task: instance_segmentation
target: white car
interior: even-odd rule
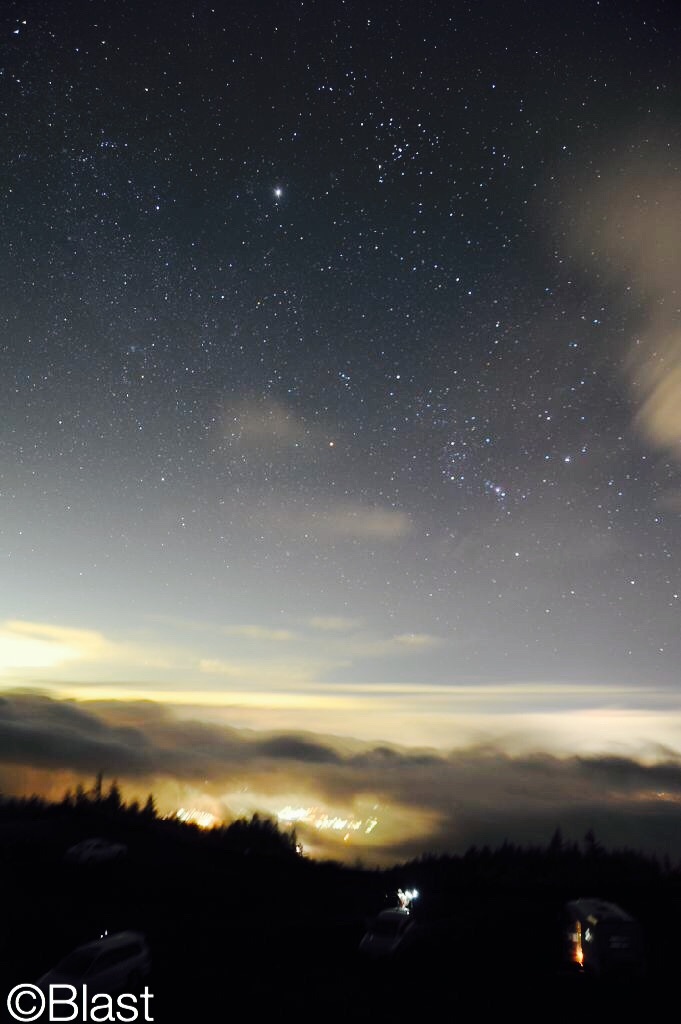
[[[75,949],[37,981],[38,986],[46,991],[50,985],[70,984],[76,987],[86,984],[90,991],[114,994],[124,990],[133,992],[149,974],[151,966],[150,953],[145,936],[140,932],[126,931],[102,937]]]
[[[69,863],[79,864],[100,863],[122,859],[128,852],[125,844],[112,842],[99,838],[89,838],[75,845],[65,852],[65,860]]]

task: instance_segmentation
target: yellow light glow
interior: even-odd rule
[[[309,824],[319,831],[326,831],[345,832],[344,841],[348,841],[351,837],[351,833],[361,832],[368,836],[379,824],[377,818],[358,819],[353,816],[343,816],[333,815],[314,807],[295,806],[287,805],[277,813],[277,818],[280,824],[289,825],[296,823],[304,823]]]
[[[95,700],[152,701],[168,705],[223,708],[228,707],[242,707],[266,710],[354,710],[367,708],[367,702],[348,697],[303,693],[268,691],[254,691],[178,690],[134,688],[109,683],[95,686],[90,685],[63,687],[55,687],[54,696],[64,699]],[[377,707],[383,706],[376,702]]]
[[[188,824],[194,824],[203,829],[209,829],[215,827],[218,823],[218,819],[211,813],[193,808],[187,809],[183,808],[179,808],[174,815],[178,820]]]

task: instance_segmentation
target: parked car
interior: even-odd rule
[[[65,861],[69,863],[80,864],[100,863],[118,860],[127,855],[127,846],[122,843],[111,842],[100,838],[89,838],[69,848],[65,855]]]
[[[145,936],[140,932],[124,931],[103,937],[76,948],[38,980],[38,985],[44,989],[53,984],[87,985],[90,991],[114,994],[125,990],[132,992],[150,974],[151,962],[150,953]]]
[[[606,977],[616,974],[625,974],[629,977],[641,977],[645,970],[643,940],[639,925],[633,917],[616,904],[597,898],[583,898],[568,903],[565,908],[565,936],[567,959],[579,970],[594,977]]]
[[[391,958],[404,951],[411,946],[416,936],[417,927],[408,909],[403,907],[382,910],[368,925],[367,931],[360,942],[359,951],[365,956],[372,958]]]

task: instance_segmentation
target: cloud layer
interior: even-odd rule
[[[561,758],[542,753],[512,756],[493,743],[447,753],[341,741],[327,737],[292,733],[254,733],[182,719],[155,703],[100,702],[82,705],[36,693],[9,694],[0,700],[0,782],[7,793],[21,788],[22,768],[31,768],[34,781],[42,772],[44,792],[57,780],[80,778],[87,783],[101,770],[133,790],[151,786],[164,802],[198,789],[227,813],[230,796],[246,783],[262,797],[264,811],[275,812],[294,795],[319,806],[349,810],[373,801],[380,825],[361,846],[362,856],[385,862],[426,850],[462,850],[474,842],[546,840],[558,824],[568,832],[593,827],[602,841],[658,849],[681,857],[681,840],[674,840],[671,824],[681,802],[681,757],[660,747],[654,762],[644,764],[632,758],[610,756]],[[632,844],[632,822],[641,821],[641,833]],[[324,852],[339,854],[331,840]]]

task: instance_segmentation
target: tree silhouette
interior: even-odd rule
[[[152,820],[157,818],[158,814],[154,798],[152,792],[148,796],[141,813],[143,817]]]
[[[103,774],[100,770],[97,774],[94,787],[93,794],[95,802],[100,803],[102,800]]]
[[[108,811],[115,814],[124,808],[121,792],[116,780],[114,780],[111,785],[104,801],[103,801]]]
[[[557,827],[553,834],[548,847],[549,853],[556,854],[562,852],[563,848],[563,838],[561,828]]]
[[[222,831],[228,848],[245,853],[251,853],[284,856],[293,855],[297,856],[298,841],[295,831],[283,832],[279,829],[277,822],[270,818],[260,816],[256,811],[249,820],[244,818],[235,820]]]

